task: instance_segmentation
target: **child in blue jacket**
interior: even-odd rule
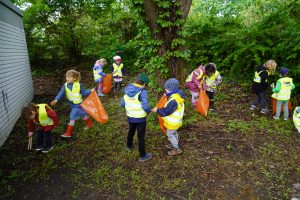
[[[129,84],[125,89],[125,94],[121,101],[121,106],[125,108],[126,110],[129,126],[127,141],[127,150],[131,150],[133,143],[133,138],[135,134],[136,130],[137,130],[138,141],[139,145],[140,161],[145,161],[149,160],[153,157],[150,153],[146,153],[145,146],[146,118],[147,114],[151,112],[148,102],[148,91],[144,88],[148,85],[149,81],[148,77],[142,73],[137,76],[134,83]]]
[[[70,121],[68,125],[66,133],[60,136],[63,137],[68,138],[72,136],[72,132],[74,127],[75,121],[81,118],[82,118],[86,121],[87,125],[84,129],[90,129],[93,125],[93,124],[89,116],[86,112],[80,105],[81,104],[83,100],[83,96],[88,96],[94,89],[89,90],[85,90],[82,84],[79,83],[79,82],[81,78],[80,72],[78,72],[74,70],[68,70],[66,74],[66,81],[67,81],[62,87],[60,91],[53,101],[51,103],[52,106],[56,105],[59,100],[66,94],[67,100],[71,108],[70,117]]]
[[[182,90],[179,89],[179,82],[176,78],[172,78],[168,80],[167,80],[164,86],[168,100],[164,106],[163,108],[153,108],[151,111],[156,113],[162,117],[164,121],[164,125],[167,129],[167,134],[169,142],[170,140],[171,145],[167,145],[167,148],[171,150],[169,152],[168,150],[168,155],[174,156],[182,153],[182,151],[179,147],[179,138],[177,130],[182,126],[182,122],[184,111],[185,105],[184,107],[184,102],[186,97]]]

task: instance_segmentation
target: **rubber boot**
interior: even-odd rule
[[[87,125],[84,129],[90,129],[93,125],[93,124],[90,117],[85,120]]]
[[[99,97],[100,96],[106,96],[101,92],[103,91],[98,89],[97,92]]]
[[[68,125],[67,129],[65,134],[61,135],[61,137],[68,138],[70,138],[72,135],[72,133],[74,126]]]

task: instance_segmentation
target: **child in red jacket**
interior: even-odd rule
[[[59,123],[58,117],[56,112],[51,109],[47,104],[33,104],[33,103],[23,108],[22,113],[22,117],[27,120],[28,120],[28,137],[32,137],[33,133],[37,127],[38,132],[37,135],[37,143],[35,149],[37,151],[42,151],[42,153],[47,153],[53,149],[52,138],[52,136],[51,132],[53,128],[57,127]]]

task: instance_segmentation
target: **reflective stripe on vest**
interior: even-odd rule
[[[141,118],[146,117],[147,113],[143,110],[141,102],[139,100],[139,95],[141,92],[140,90],[134,97],[130,97],[126,94],[125,93],[124,97],[126,112],[128,117],[139,118]]]
[[[177,102],[178,106],[174,113],[171,114],[171,115],[163,117],[162,118],[164,121],[164,125],[167,129],[174,130],[175,130],[182,126],[182,121],[184,113],[184,103],[179,103],[178,97],[179,98],[181,98],[179,94],[173,94],[169,99],[165,105],[164,107],[168,107],[166,106],[173,100],[175,100]]]
[[[52,125],[54,124],[52,119],[49,117],[48,117],[46,109],[46,107],[47,105],[47,108],[52,109],[46,104],[37,104],[38,109],[39,107],[38,111],[38,115],[39,123],[43,126]]]
[[[293,121],[296,128],[299,129],[300,127],[300,112],[297,112],[298,109],[300,109],[300,107],[296,107],[293,114]]]
[[[259,72],[256,71],[255,73],[254,80],[253,81],[257,83],[261,83],[261,79],[260,74],[264,71],[266,71],[268,74],[269,77],[270,73],[268,70],[263,70]],[[267,83],[267,78],[266,81]]]
[[[98,70],[94,69],[93,68],[94,79],[95,81],[99,79],[99,78],[103,78],[101,77],[103,76],[99,75]]]
[[[65,87],[67,99],[75,104],[78,104],[82,102],[83,101],[82,99],[82,95],[80,93],[80,84],[79,82],[75,82],[73,83],[72,92],[67,86],[68,83],[65,83]]]
[[[284,77],[278,80],[281,84],[281,88],[279,92],[277,93],[275,93],[271,96],[277,99],[278,100],[288,100],[290,99],[291,91],[293,83],[293,82],[292,78]]]
[[[210,77],[209,78],[206,74],[206,79],[205,79],[207,87],[208,86],[209,86],[213,84],[220,73],[216,70],[214,74]],[[218,86],[213,86],[210,88],[215,88]]]
[[[115,63],[113,63],[113,68],[114,70],[112,74],[114,75],[112,76],[117,76],[122,77],[123,76],[122,71],[123,66],[122,62],[119,66]]]
[[[193,77],[194,72],[195,73],[197,77],[196,79],[201,79],[203,75],[203,71],[204,70],[200,69],[200,73],[198,74],[196,70],[198,69],[195,70],[190,74],[186,80],[186,82],[191,82]]]

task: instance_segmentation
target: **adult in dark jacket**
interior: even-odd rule
[[[255,72],[254,78],[252,86],[252,90],[256,95],[256,97],[250,108],[252,110],[256,110],[258,104],[260,103],[261,105],[261,113],[266,114],[268,110],[267,109],[267,105],[265,93],[269,86],[267,79],[269,75],[274,74],[277,64],[274,60],[268,60],[266,63],[258,67],[256,71]]]

